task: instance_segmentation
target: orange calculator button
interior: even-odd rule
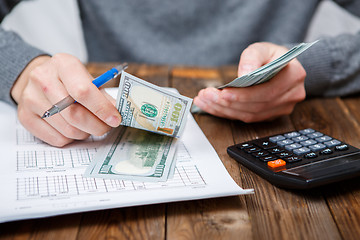
[[[276,168],[281,167],[286,165],[286,162],[285,161],[281,159],[277,159],[277,160],[270,161],[267,163],[270,168]]]

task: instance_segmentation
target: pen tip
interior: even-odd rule
[[[50,113],[48,112],[49,111],[45,112],[41,118],[42,119],[49,117]]]

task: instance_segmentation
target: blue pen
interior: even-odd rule
[[[123,63],[123,64],[117,66],[109,70],[92,81],[93,84],[97,87],[99,87],[107,82],[112,79],[116,78],[121,72],[121,71],[126,69],[128,65],[127,63]],[[72,104],[76,102],[73,98],[69,95],[55,104],[48,110],[45,112],[41,118],[46,118],[58,113],[66,108]]]

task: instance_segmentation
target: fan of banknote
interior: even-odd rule
[[[265,82],[269,80],[273,77],[291,61],[309,48],[313,45],[318,42],[318,40],[310,43],[301,43],[292,48],[287,52],[283,55],[269,63],[249,73],[239,77],[228,83],[224,85],[217,87],[219,89],[223,89],[229,87],[247,87]],[[191,113],[200,113],[203,111],[195,105],[191,106]]]
[[[283,55],[269,63],[249,73],[239,77],[228,83],[217,88],[221,89],[228,87],[246,87],[258,84],[265,82],[269,80],[274,76],[292,60],[305,51],[313,45],[319,41],[317,41],[310,43],[302,43],[292,48],[287,52]]]

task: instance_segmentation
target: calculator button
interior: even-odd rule
[[[269,155],[267,156],[258,158],[264,162],[272,161],[278,159],[273,156]]]
[[[293,150],[293,153],[297,154],[295,155],[300,155],[305,154],[310,152],[310,149],[306,147],[304,147],[297,149]]]
[[[281,167],[286,165],[286,162],[285,161],[281,159],[277,159],[277,160],[270,161],[267,163],[270,168],[276,168]]]
[[[294,143],[293,141],[289,139],[284,139],[286,140],[278,141],[277,144],[282,147],[286,145],[288,145]]]
[[[344,151],[349,149],[349,148],[347,144],[341,144],[343,145],[339,145],[335,147],[335,150],[340,151]]]
[[[279,157],[279,158],[283,158],[288,157],[294,155],[292,153],[288,152],[284,152],[286,151],[282,152],[275,155]]]
[[[342,144],[341,143],[341,142],[335,139],[333,139],[333,140],[325,142],[323,143],[328,147],[332,147],[338,145]]]
[[[320,152],[321,155],[328,155],[333,153],[333,151],[331,149],[327,148],[321,151]]]
[[[285,161],[289,163],[297,162],[302,160],[303,159],[297,156],[292,156],[290,157],[284,158]]]
[[[281,135],[277,135],[277,136],[270,137],[269,139],[271,142],[276,143],[277,142],[285,139],[285,137]]]
[[[285,148],[286,150],[291,151],[295,149],[300,148],[303,146],[297,143],[292,143],[294,144],[286,145]]]
[[[308,137],[304,136],[297,136],[299,137],[295,137],[290,140],[293,140],[295,142],[299,142],[303,141],[308,140]]]
[[[300,142],[301,145],[305,147],[308,146],[313,145],[317,143],[315,140],[311,139],[309,140],[308,140]]]
[[[322,136],[325,135],[319,132],[314,132],[306,135],[310,138],[317,138]]]
[[[332,138],[328,136],[324,135],[324,136],[316,138],[314,139],[319,142],[323,142],[332,140]]]
[[[284,134],[285,137],[288,138],[293,138],[301,135],[300,134],[300,133],[293,131],[295,132],[292,132]]]
[[[314,145],[309,146],[309,149],[313,151],[318,151],[323,149],[326,148],[326,145],[322,144],[323,143],[319,143]]]
[[[316,156],[318,155],[313,152],[311,152],[306,154],[305,153],[304,157],[309,159],[314,158],[318,157]]]
[[[310,128],[306,129],[304,129],[299,131],[300,133],[305,135],[308,134],[315,132],[316,131]]]
[[[259,158],[259,157],[263,157],[269,155],[267,152],[263,151],[257,151],[259,152],[252,153],[252,155]]]
[[[273,149],[269,149],[268,151],[273,154],[279,153],[285,151],[283,149],[279,148],[271,148]]]
[[[252,147],[250,148],[245,148],[244,151],[246,151],[248,153],[252,153],[260,151],[261,149],[257,147]]]
[[[277,146],[276,144],[269,141],[260,141],[253,143],[264,149],[269,149]]]
[[[253,145],[248,143],[245,143],[237,145],[238,148],[243,149],[253,147]]]

